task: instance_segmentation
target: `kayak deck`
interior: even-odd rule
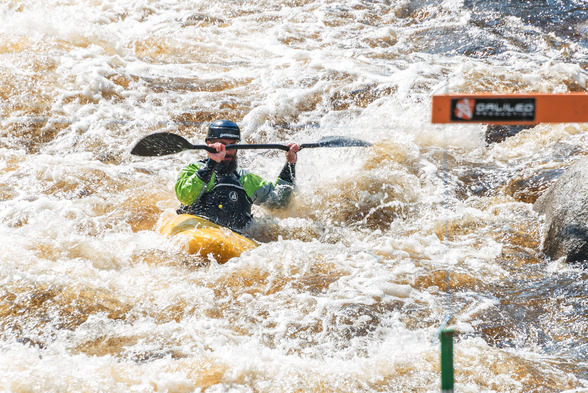
[[[231,258],[240,256],[243,252],[257,247],[258,243],[225,227],[216,224],[208,220],[197,216],[186,214],[181,214],[166,221],[159,230],[161,234],[167,237],[176,236],[182,236],[186,239],[187,245],[187,252],[191,254],[198,254],[204,257],[213,258],[219,263],[225,263]]]

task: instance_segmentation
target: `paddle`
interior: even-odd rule
[[[211,152],[217,151],[207,145],[196,145],[192,144],[184,138],[176,134],[168,133],[154,133],[143,138],[135,145],[130,154],[141,156],[160,156],[174,154],[187,150],[205,150]],[[307,148],[330,147],[364,147],[371,146],[371,143],[357,139],[349,138],[338,136],[328,136],[320,138],[316,143],[305,143],[300,145],[301,149]],[[281,144],[232,144],[225,147],[230,150],[235,149],[245,150],[258,149],[278,149],[288,151],[288,146]]]

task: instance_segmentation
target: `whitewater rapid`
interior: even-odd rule
[[[532,203],[570,165],[588,153],[586,124],[538,124],[496,143],[487,142],[485,125],[431,125],[431,96],[444,93],[585,92],[588,60],[587,10],[583,1],[472,1],[468,0],[187,2],[160,0],[58,1],[7,0],[0,8],[0,378],[3,392],[439,392],[439,330],[446,319],[455,332],[455,379],[458,392],[582,392],[588,390],[586,270],[541,255],[544,218],[532,210]],[[154,158],[134,157],[129,152],[138,139],[155,132],[173,132],[199,144],[211,120],[231,118],[242,127],[245,143],[313,142],[328,134],[371,141],[371,148],[309,149],[299,153],[296,197],[287,211],[253,210],[258,223],[249,231],[262,245],[222,265],[183,252],[177,243],[158,234],[157,227],[180,206],[172,190],[181,167],[204,157],[201,151]],[[241,165],[273,182],[284,164],[283,151],[241,151]]]

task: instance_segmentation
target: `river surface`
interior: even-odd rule
[[[276,0],[272,1],[82,0],[3,0],[0,10],[0,390],[8,392],[432,392],[440,391],[438,330],[445,325],[455,330],[455,388],[457,392],[588,392],[588,271],[541,255],[544,220],[531,205],[572,163],[588,155],[588,124],[543,124],[491,138],[485,125],[431,125],[431,97],[436,94],[466,92],[529,92],[558,93],[587,91],[588,72],[588,5],[585,0]],[[299,152],[296,196],[291,206],[282,212],[255,207],[256,223],[249,231],[262,245],[222,265],[185,252],[177,242],[159,235],[156,228],[179,207],[172,188],[181,167],[204,157],[201,150],[156,158],[134,157],[128,152],[140,138],[158,131],[178,133],[196,144],[202,141],[208,122],[224,117],[240,123],[246,143],[312,142],[330,134],[372,141],[371,148],[310,149]],[[240,165],[273,181],[285,161],[283,151],[241,151]]]

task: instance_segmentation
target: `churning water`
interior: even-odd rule
[[[431,125],[431,98],[433,94],[463,92],[585,92],[588,76],[588,6],[585,0],[276,0],[272,1],[82,0],[2,0],[0,14],[0,383],[6,392],[439,392],[439,329],[445,319],[454,330],[456,392],[579,392],[588,390],[588,275],[583,269],[545,258],[540,251],[544,219],[532,210],[532,203],[569,165],[588,154],[588,126],[581,124],[541,124],[494,143],[483,125]],[[169,131],[200,143],[209,121],[225,117],[240,123],[248,143],[311,142],[332,134],[372,141],[372,148],[310,149],[299,152],[297,196],[288,211],[254,210],[259,224],[250,230],[264,244],[221,266],[190,255],[157,232],[158,225],[178,207],[172,188],[180,168],[204,156],[198,151],[157,158],[134,157],[128,153],[136,141],[152,132]],[[241,151],[241,165],[273,181],[284,162],[283,151]]]

